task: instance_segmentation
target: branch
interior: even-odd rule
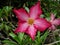
[[[60,39],[59,41],[55,41],[55,42],[48,44],[44,44],[47,45],[52,45],[57,43],[60,42]]]

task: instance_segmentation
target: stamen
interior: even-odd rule
[[[34,19],[29,18],[28,20],[28,24],[32,25],[34,23]]]

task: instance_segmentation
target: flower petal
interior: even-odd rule
[[[52,12],[50,17],[51,19],[51,23],[55,18],[55,16]]]
[[[26,23],[20,23],[14,32],[16,33],[21,32],[25,32],[27,29],[29,25]]]
[[[52,23],[57,26],[60,25],[60,19],[55,19]]]
[[[32,24],[28,29],[26,33],[29,35],[30,35],[30,36],[32,39],[33,41],[35,38],[35,37],[37,30],[36,29]]]
[[[35,20],[34,24],[37,29],[41,31],[41,32],[45,30],[52,25],[46,20],[41,18],[36,20]]]
[[[26,21],[28,18],[29,17],[27,12],[22,8],[21,9],[17,9],[19,10],[15,9],[13,11],[16,15],[18,19],[19,20]]]
[[[55,30],[56,29],[55,25],[51,25],[53,26],[49,27],[50,30]]]
[[[37,2],[37,4],[31,7],[30,10],[30,17],[36,19],[34,18],[38,18],[40,14],[41,15],[42,14],[42,10],[40,4],[40,2]]]

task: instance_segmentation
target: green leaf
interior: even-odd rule
[[[18,33],[18,37],[21,41],[22,39],[23,41],[24,33]]]
[[[18,38],[20,42],[20,45],[23,45],[23,41],[22,43],[24,37],[24,33],[18,33]]]
[[[18,44],[8,43],[3,44],[6,45],[16,45]]]
[[[5,25],[5,30],[7,30],[7,31],[11,29],[11,27],[7,25]]]
[[[12,7],[8,6],[3,7],[4,11],[5,9],[7,13],[8,12],[11,11]]]
[[[12,45],[18,45],[14,42],[9,40],[5,40],[1,42],[5,43],[3,44]]]
[[[50,13],[47,12],[45,13],[46,17],[50,17]]]
[[[40,31],[37,32],[36,40],[35,41],[37,45],[41,44],[40,43]]]
[[[29,8],[25,6],[24,7],[27,12],[29,12]]]
[[[17,35],[16,35],[12,32],[8,34],[10,35],[10,36],[19,43],[20,43],[20,42]]]
[[[0,25],[0,29],[4,29],[4,24],[2,22]]]
[[[43,13],[42,15],[40,15],[41,18],[45,18],[44,17]]]
[[[41,39],[41,43],[45,43],[44,42],[47,37],[49,33],[47,30],[40,38]]]
[[[4,6],[2,10],[3,14],[3,15],[8,16],[10,13],[12,9],[13,8],[9,6],[5,6],[5,8]]]
[[[0,19],[2,15],[2,9],[0,9]]]
[[[38,37],[40,37],[40,31],[38,31],[37,36]]]
[[[6,25],[5,24],[5,29],[8,30],[9,30],[8,26]]]

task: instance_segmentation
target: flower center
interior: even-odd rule
[[[32,25],[34,22],[34,20],[30,18],[28,20],[28,24]]]

